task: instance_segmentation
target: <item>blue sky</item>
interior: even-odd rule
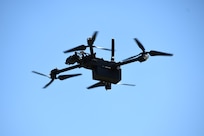
[[[203,59],[204,27],[204,2],[201,0],[169,0],[164,1],[160,0],[152,1],[148,0],[104,1],[94,1],[90,0],[84,1],[74,0],[64,1],[60,0],[54,1],[37,0],[33,1],[15,0],[0,1],[0,14],[1,20],[0,24],[1,64],[1,71],[0,108],[0,135],[5,136],[43,136],[47,135],[52,136],[65,136],[69,135],[76,136],[84,135],[93,136],[111,136],[113,135],[122,136],[126,135],[131,136],[179,136],[183,135],[188,136],[204,136],[204,103],[203,99],[204,93]],[[63,68],[67,66],[64,63],[66,58],[73,53],[63,55],[63,51],[69,49],[78,45],[86,43],[86,38],[92,35],[95,30],[100,31],[94,44],[108,48],[111,48],[111,38],[115,38],[115,60],[120,61],[126,58],[141,52],[133,40],[133,38],[138,38],[143,44],[147,51],[154,50],[169,52],[175,55],[172,57],[150,57],[148,61],[141,63],[136,62],[122,67],[122,82],[136,84],[136,87],[131,87],[119,85],[113,85],[111,91],[107,91],[103,88],[98,88],[87,91],[86,87],[97,82],[92,79],[91,71],[80,68],[66,73],[81,73],[84,75],[64,81],[56,81],[46,89],[41,89],[49,80],[43,77],[30,73],[34,70],[47,74],[54,68]],[[95,49],[97,56],[109,60],[110,58],[110,52]]]

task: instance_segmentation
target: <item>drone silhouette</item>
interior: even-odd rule
[[[74,74],[62,75],[56,76],[59,74],[66,71],[72,70],[78,68],[83,68],[87,69],[92,70],[92,76],[93,80],[98,80],[98,82],[86,88],[89,89],[102,86],[107,90],[111,89],[111,84],[118,84],[121,79],[121,66],[124,65],[138,61],[139,62],[143,62],[147,60],[149,56],[173,56],[173,54],[152,50],[148,52],[146,52],[144,47],[138,39],[134,38],[134,39],[138,46],[142,51],[142,52],[134,56],[127,58],[122,61],[116,62],[114,61],[115,43],[113,38],[112,40],[112,44],[111,49],[100,47],[93,45],[95,40],[98,33],[98,31],[95,31],[91,37],[87,39],[87,44],[89,45],[80,45],[74,48],[64,51],[64,53],[74,52],[74,55],[69,56],[66,60],[65,64],[70,65],[72,65],[76,63],[76,65],[72,66],[62,69],[55,69],[51,70],[50,75],[50,76],[40,73],[36,71],[32,71],[33,73],[50,78],[51,80],[50,82],[46,84],[43,88],[45,88],[49,86],[53,81],[57,79],[62,80],[68,79],[69,78],[78,76],[83,74]],[[95,54],[93,50],[94,48],[98,48],[104,50],[111,51],[111,59],[109,60],[105,60],[101,58],[96,57],[96,52]],[[90,48],[90,53],[87,53],[83,51],[87,49],[85,48]],[[122,85],[134,86],[134,84],[124,84]]]

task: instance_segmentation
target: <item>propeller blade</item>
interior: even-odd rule
[[[93,35],[92,36],[92,46],[94,42],[98,33],[98,31],[95,31]]]
[[[144,47],[141,43],[137,38],[134,38],[135,41],[140,49],[144,52],[145,52],[145,48]]]
[[[62,75],[58,76],[59,81],[60,80],[64,80],[72,77],[78,76],[83,74],[71,74],[69,75]]]
[[[33,73],[43,76],[50,78],[50,77],[44,74],[34,71],[32,71]]]
[[[74,51],[85,50],[87,46],[83,45],[79,45],[81,46],[78,46],[74,48],[64,51],[64,53],[73,52]]]
[[[88,45],[90,48],[90,53],[92,57],[94,55],[93,48],[93,44],[96,38],[98,32],[96,30],[90,39],[89,37],[87,40]]]
[[[115,48],[114,50],[115,46],[115,42],[113,38],[112,40],[112,44],[111,55],[111,61],[114,61],[114,52]]]
[[[173,54],[163,52],[151,50],[152,51],[148,52],[150,55],[151,56],[173,56]]]
[[[43,87],[44,89],[48,87],[54,80],[53,78],[52,80]]]
[[[105,83],[102,81],[101,81],[97,82],[97,83],[92,85],[88,87],[87,88],[87,89],[91,89],[97,87],[105,86]]]
[[[93,47],[104,50],[109,51],[111,51],[111,49],[106,48],[98,46],[93,46]]]
[[[135,84],[131,84],[123,83],[116,83],[120,85],[133,86],[137,86]]]
[[[93,37],[88,38],[87,41],[89,47],[90,45],[90,48],[93,44],[95,40],[98,33],[98,31],[95,31],[92,36]]]

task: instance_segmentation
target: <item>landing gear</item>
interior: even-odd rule
[[[106,90],[110,90],[111,88],[111,83],[106,82],[105,84],[105,88]]]

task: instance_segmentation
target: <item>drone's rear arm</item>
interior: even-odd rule
[[[119,66],[131,63],[138,61],[140,60],[137,58],[133,58],[135,59],[131,59],[126,61],[119,62],[118,61],[117,66]]]

